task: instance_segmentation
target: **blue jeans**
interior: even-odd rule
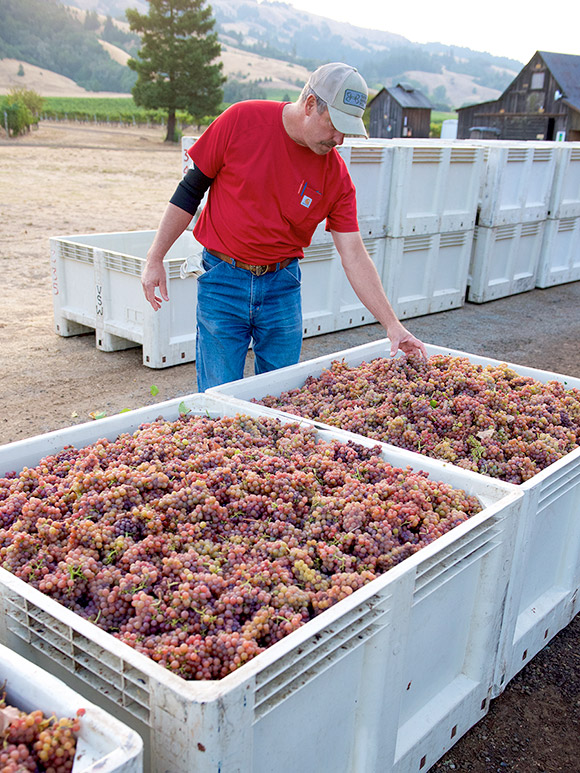
[[[197,319],[196,364],[198,390],[202,392],[216,385],[243,378],[245,361],[249,346],[253,342],[256,374],[295,364],[299,361],[302,342],[301,272],[298,258],[283,269],[256,277],[248,270],[236,268],[214,256],[204,248],[203,263],[205,271],[197,280]]]

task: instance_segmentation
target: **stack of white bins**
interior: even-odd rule
[[[526,291],[535,288],[537,271],[551,195],[556,157],[556,143],[493,141],[481,142],[485,153],[485,166],[480,195],[478,222],[474,235],[468,282],[468,301],[481,303]]]
[[[544,235],[539,261],[536,282],[537,287],[543,288],[580,279],[580,143],[558,143],[556,151],[556,165]]]
[[[428,314],[462,306],[465,299],[467,280],[484,158],[483,148],[469,142],[456,143],[443,140],[390,140],[389,144],[393,158],[388,207],[384,265],[382,277],[383,286],[398,316],[402,318]]]

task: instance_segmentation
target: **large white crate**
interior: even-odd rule
[[[544,288],[580,279],[580,216],[566,217],[546,220],[544,234],[538,263],[536,279],[536,287]]]
[[[461,307],[465,301],[469,265],[471,256],[474,229],[454,232],[426,234],[385,239],[385,254],[383,265],[382,284],[396,314],[402,319]]]
[[[0,644],[0,683],[6,691],[6,699],[8,704],[28,713],[40,709],[45,717],[74,718],[78,709],[84,709],[79,731],[72,773],[143,773],[143,742],[139,735],[99,707],[87,701],[85,697],[72,689],[52,674],[8,648]]]
[[[533,289],[536,285],[536,278],[546,221],[523,222],[491,227],[479,226],[475,228],[469,267],[467,300],[474,303],[482,303]]]
[[[557,154],[557,143],[541,143],[492,140],[480,142],[484,150],[484,171],[480,195],[478,222],[479,226],[494,227],[504,225],[545,220],[548,216]]]
[[[475,226],[483,166],[483,148],[467,142],[396,140],[388,141],[394,152],[387,217],[387,236],[396,238],[415,235],[442,233],[472,230]]]
[[[502,639],[493,694],[499,694],[511,678],[560,630],[567,625],[580,609],[580,530],[577,525],[580,514],[580,447],[517,487],[524,495],[523,516],[518,534],[518,544],[511,570],[510,591],[502,627]],[[376,358],[389,356],[390,346],[388,339],[327,355],[267,374],[226,384],[209,390],[213,394],[230,399],[241,408],[248,401],[302,387],[309,376],[318,376],[336,360],[343,360],[352,367]],[[508,363],[518,373],[544,383],[553,380],[562,381],[568,389],[580,389],[580,379]],[[440,354],[467,357],[472,363],[497,365],[500,361],[438,346],[427,345],[428,355]],[[262,407],[264,411],[272,411],[272,415],[290,415]],[[316,421],[317,426],[325,426],[322,422]]]
[[[391,463],[404,468],[412,460],[433,477],[480,497],[484,510],[325,612],[218,682],[186,682],[0,568],[0,637],[14,649],[55,671],[70,685],[139,731],[145,742],[145,769],[153,773],[192,773],[196,771],[293,773],[297,770],[360,771],[413,771],[432,764],[488,711],[500,637],[503,605],[507,591],[523,497],[515,487],[385,446],[382,456]],[[178,418],[180,401],[175,400],[0,447],[0,471],[27,468],[67,445],[81,446],[103,437],[113,438],[159,416]],[[185,397],[186,406],[195,413],[212,416],[235,415],[241,406],[208,394]],[[242,412],[257,416],[266,413],[261,407],[245,405]],[[320,429],[317,436],[326,441],[339,436],[336,432]],[[367,446],[376,444],[366,439],[358,439]]]
[[[180,278],[180,267],[187,257],[201,248],[189,232],[183,233],[167,253],[164,264],[168,279],[169,302],[155,312],[144,297],[141,285],[141,273],[146,261],[146,255],[156,231],[139,231],[54,237],[50,239],[55,332],[64,337],[94,330],[97,348],[109,352],[141,345],[143,350],[143,364],[152,368],[162,368],[195,360],[195,312],[197,288],[195,277]]]
[[[558,219],[563,218],[580,217],[580,143],[556,143],[556,164],[548,211],[548,217]]]

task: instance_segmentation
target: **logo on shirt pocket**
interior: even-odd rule
[[[320,191],[315,190],[314,188],[310,187],[307,181],[302,181],[299,189],[300,205],[308,209],[314,203],[320,199],[321,195]]]

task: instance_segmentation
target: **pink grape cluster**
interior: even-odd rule
[[[293,414],[317,420],[370,438],[452,463],[458,466],[515,484],[524,482],[577,447],[580,442],[580,389],[567,389],[563,382],[553,381],[544,384],[530,377],[519,375],[505,364],[484,366],[472,363],[466,358],[435,354],[426,361],[414,357],[393,359],[379,358],[352,367],[343,361],[336,361],[318,377],[309,377],[303,387],[283,392],[279,397],[268,396],[257,402]]]
[[[5,694],[0,700],[0,709],[4,718],[4,727],[0,741],[0,773],[70,773],[73,767],[76,750],[76,735],[80,729],[80,715],[74,718],[66,718],[46,717],[40,709],[30,712],[21,711],[7,704]]]
[[[482,509],[477,498],[447,484],[430,480],[425,472],[393,467],[380,457],[380,448],[320,440],[312,429],[270,418],[189,416],[171,422],[160,419],[112,441],[103,439],[79,451],[70,447],[0,481],[0,565],[185,679],[219,679]]]

